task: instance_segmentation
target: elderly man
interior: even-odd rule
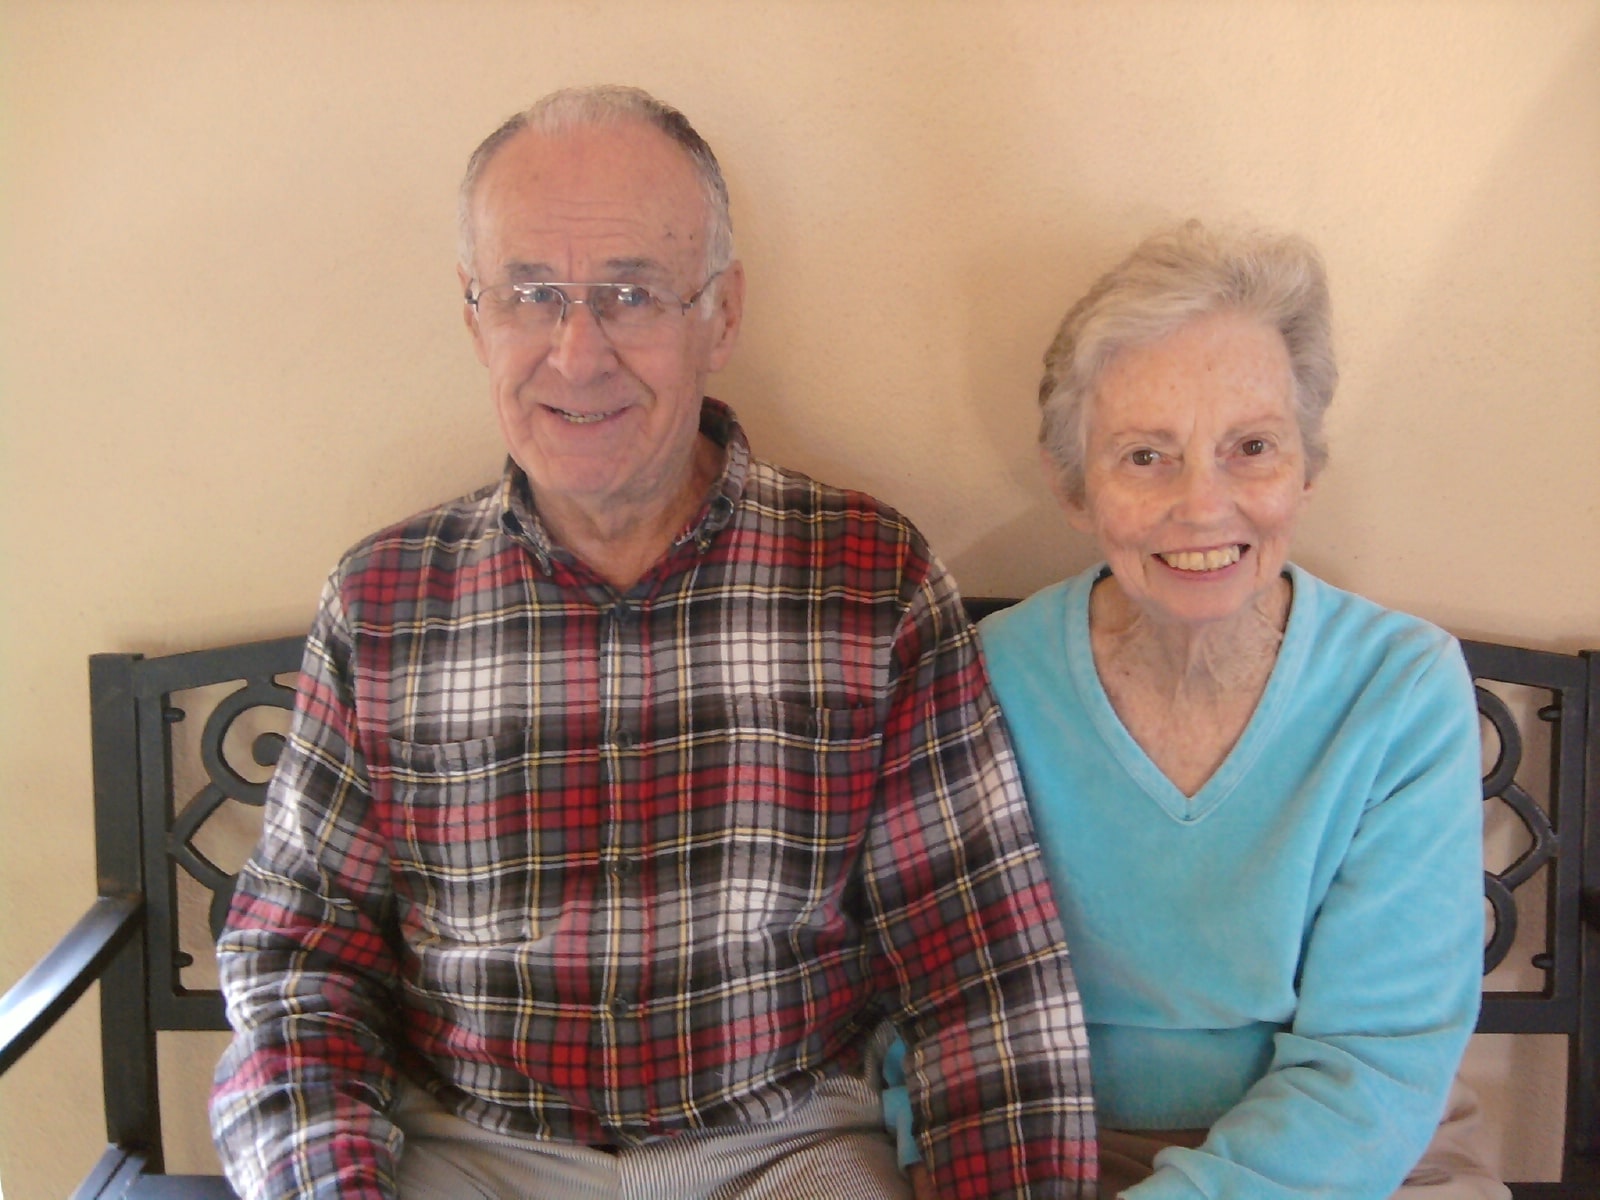
[[[374,535],[348,554],[328,582],[308,644],[295,721],[218,951],[235,1039],[218,1069],[212,1121],[229,1176],[244,1197],[772,1197],[908,1196],[879,1113],[876,1067],[890,1022],[903,1034],[918,1142],[941,1197],[1076,1196],[1091,1192],[1094,1155],[1082,1026],[1060,932],[1010,752],[954,587],[915,529],[881,504],[755,460],[732,412],[703,393],[739,335],[744,290],[717,160],[680,113],[631,88],[557,92],[500,127],[473,155],[463,182],[461,283],[467,322],[510,454],[500,482]]]

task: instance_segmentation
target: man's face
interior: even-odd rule
[[[690,483],[705,377],[725,363],[736,339],[742,303],[742,275],[736,263],[719,277],[708,296],[686,314],[672,306],[647,327],[611,337],[585,305],[573,305],[562,322],[546,334],[482,320],[469,306],[466,316],[479,359],[487,366],[499,423],[512,457],[529,477],[542,513],[605,521],[670,512]],[[657,130],[638,122],[580,128],[552,136],[525,129],[499,150],[480,178],[473,201],[475,244],[473,276],[461,271],[463,288],[525,282],[635,283],[688,298],[706,283],[707,208],[693,165],[682,150]]]

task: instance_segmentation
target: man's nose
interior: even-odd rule
[[[614,349],[597,317],[586,303],[569,302],[562,318],[550,331],[551,344],[548,362],[567,379],[580,382],[602,373],[614,357]]]

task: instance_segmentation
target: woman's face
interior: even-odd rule
[[[1237,617],[1271,592],[1284,566],[1292,533],[1310,488],[1301,437],[1292,409],[1292,375],[1287,352],[1278,331],[1249,316],[1226,312],[1196,319],[1157,343],[1123,351],[1107,367],[1087,415],[1084,502],[1063,501],[1074,527],[1095,537],[1122,591],[1152,619],[1198,626]]]

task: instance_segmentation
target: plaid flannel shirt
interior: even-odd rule
[[[212,1122],[230,1177],[243,1196],[392,1197],[400,1135],[384,1115],[405,1072],[464,1118],[490,1128],[609,1147],[768,1120],[802,1102],[820,1077],[861,1070],[869,1037],[886,1015],[902,1030],[921,1149],[945,1197],[1078,1196],[1092,1191],[1093,1130],[1082,1017],[1016,768],[956,589],[909,522],[872,500],[754,460],[731,411],[707,400],[701,429],[726,447],[726,469],[702,511],[657,565],[623,595],[548,540],[514,465],[496,486],[412,518],[358,545],[330,578],[308,644],[293,727],[270,790],[262,841],[241,874],[219,960],[235,1038],[218,1069]]]

